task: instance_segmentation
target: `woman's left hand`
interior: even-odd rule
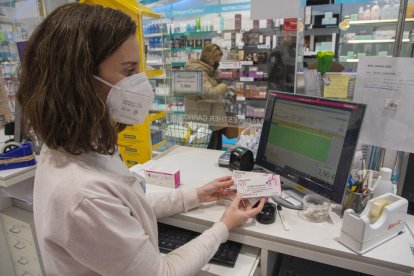
[[[200,203],[207,202],[215,201],[220,199],[223,198],[233,196],[236,194],[236,190],[228,188],[233,185],[234,181],[232,180],[231,176],[224,176],[226,177],[219,178],[212,181],[198,188],[197,187],[197,192],[198,198]]]

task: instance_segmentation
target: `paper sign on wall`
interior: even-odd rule
[[[362,143],[379,146],[384,148],[409,152],[414,152],[414,110],[413,106],[414,100],[414,95],[413,91],[414,83],[414,59],[409,58],[367,57],[362,57],[359,62],[358,67],[354,101],[368,104],[362,129],[360,135],[360,140]]]

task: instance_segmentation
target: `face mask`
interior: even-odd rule
[[[219,66],[219,62],[215,62],[213,66],[214,70],[217,70]]]
[[[116,84],[113,85],[97,76],[94,76],[96,79],[109,86],[112,87],[107,97],[106,104],[109,110],[109,113],[112,119],[120,123],[130,125],[140,124],[144,122],[152,103],[154,96],[153,90],[145,74],[146,73],[139,73],[125,78]]]

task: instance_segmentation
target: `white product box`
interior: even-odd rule
[[[144,170],[147,183],[148,184],[156,185],[161,186],[173,188],[178,188],[180,185],[180,172],[181,171],[172,169],[156,168],[150,168]]]
[[[279,175],[263,173],[240,171],[234,170],[232,175],[235,185],[237,189],[237,194],[242,198],[253,198],[264,197],[281,196],[281,184]]]

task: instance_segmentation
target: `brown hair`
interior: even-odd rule
[[[212,66],[214,65],[214,62],[219,61],[223,53],[218,45],[214,44],[210,44],[206,46],[202,51],[200,58],[201,61]]]
[[[58,8],[45,18],[32,35],[26,47],[19,75],[20,86],[17,95],[17,99],[21,106],[23,123],[28,131],[31,127],[36,134],[48,147],[56,149],[61,148],[72,154],[78,154],[91,151],[106,154],[114,154],[116,147],[118,129],[115,123],[111,120],[104,100],[99,97],[93,76],[98,74],[98,66],[108,57],[124,42],[136,32],[136,26],[133,20],[125,14],[116,10],[99,6],[75,4],[67,4]]]

